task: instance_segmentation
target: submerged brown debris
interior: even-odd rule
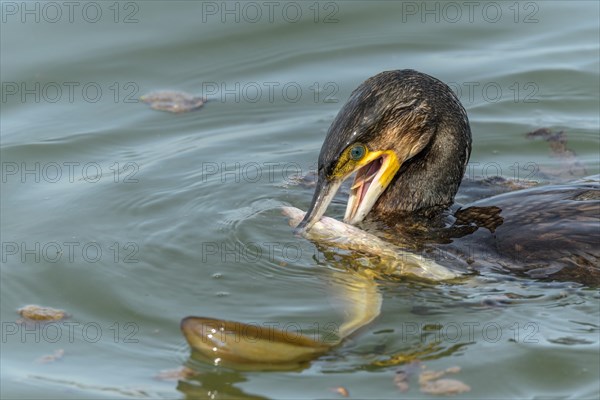
[[[462,393],[470,391],[470,387],[461,381],[453,379],[439,379],[449,373],[456,373],[460,372],[461,368],[457,366],[453,366],[441,371],[424,370],[419,377],[419,381],[420,389],[423,393],[439,395],[449,395]]]
[[[60,359],[64,356],[65,352],[64,349],[58,349],[51,354],[45,355],[37,359],[36,362],[41,364],[45,364],[54,362]]]
[[[67,317],[67,315],[65,311],[49,307],[45,307],[36,305],[27,305],[17,310],[20,315],[27,321],[59,321]]]
[[[190,368],[184,366],[179,368],[166,370],[161,370],[154,378],[158,380],[164,381],[168,381],[183,380],[191,378],[200,374],[200,373]]]
[[[527,138],[533,139],[540,138],[544,140],[549,144],[552,156],[560,160],[560,166],[554,168],[546,167],[544,173],[555,178],[567,178],[580,177],[586,175],[587,171],[583,163],[579,160],[575,151],[567,147],[567,135],[564,131],[554,132],[547,128],[541,128],[526,134]]]
[[[460,372],[461,368],[457,366],[450,367],[441,371],[427,370],[426,366],[422,365],[420,361],[416,360],[407,364],[402,368],[397,371],[394,377],[394,384],[401,392],[405,392],[409,390],[409,381],[416,372],[421,371],[419,375],[418,380],[421,392],[434,395],[451,395],[458,394],[470,391],[470,387],[461,381],[454,379],[442,378],[447,374],[454,374]]]
[[[332,391],[344,397],[349,397],[349,392],[345,387],[339,386],[340,387],[333,388]]]
[[[204,97],[195,96],[185,92],[166,90],[149,93],[140,97],[140,100],[150,105],[151,108],[161,111],[166,111],[174,113],[181,113],[188,112],[200,109],[207,101]]]

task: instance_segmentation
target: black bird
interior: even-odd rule
[[[462,207],[453,204],[471,153],[471,132],[466,111],[450,88],[438,79],[413,70],[385,71],[370,78],[355,89],[336,117],[328,131],[318,159],[318,180],[312,202],[304,219],[296,229],[299,234],[308,230],[324,213],[344,180],[355,173],[343,221],[355,225],[367,218],[381,222],[397,233],[394,241],[414,245],[432,243],[438,248],[447,248],[462,255],[473,267],[482,266],[519,273],[538,278],[567,279],[597,286],[600,282],[600,183],[597,176],[562,185],[544,186],[516,191],[484,199]]]

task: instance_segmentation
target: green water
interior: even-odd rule
[[[472,387],[462,398],[597,398],[600,394],[600,292],[570,283],[553,284],[489,277],[490,283],[424,286],[409,282],[383,282],[383,315],[349,341],[298,372],[237,372],[189,360],[189,350],[179,330],[179,320],[191,314],[310,332],[333,329],[344,318],[328,299],[328,264],[313,244],[294,237],[277,207],[285,203],[306,209],[313,190],[294,184],[293,177],[313,170],[326,129],[351,91],[365,79],[383,70],[413,68],[440,78],[455,88],[468,112],[474,136],[471,164],[473,173],[543,179],[525,168],[531,162],[541,170],[561,167],[544,142],[527,140],[524,133],[542,127],[566,131],[568,142],[589,175],[599,172],[599,7],[597,2],[435,2],[230,2],[99,2],[89,3],[3,2],[1,23],[2,139],[1,244],[2,398],[341,398],[331,388],[346,387],[352,398],[426,398],[413,379],[409,392],[401,393],[392,382],[398,366],[378,366],[373,363],[434,346],[422,363],[431,371],[459,365],[463,370],[453,377]],[[138,96],[162,88],[206,95],[211,99],[201,111],[178,115],[156,111],[137,101]],[[16,324],[18,308],[29,303],[65,309],[71,316],[63,322],[29,327]],[[189,365],[202,374],[178,381],[156,379],[158,372]],[[64,356],[45,364],[36,360],[62,348]],[[344,206],[339,201],[328,213],[339,218]]]

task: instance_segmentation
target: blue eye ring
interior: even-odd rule
[[[349,153],[351,158],[355,161],[357,161],[361,159],[365,156],[366,152],[366,147],[361,144],[357,144],[352,146]]]

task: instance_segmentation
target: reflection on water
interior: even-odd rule
[[[588,289],[572,283],[549,283],[489,276],[466,284],[441,287],[435,285],[417,286],[410,282],[395,284],[384,284],[389,310],[370,328],[314,362],[310,371],[321,371],[330,377],[320,392],[325,396],[337,383],[336,374],[358,373],[364,371],[371,373],[384,372],[391,383],[399,373],[404,373],[406,366],[420,365],[419,370],[431,369],[437,360],[454,360],[439,366],[457,364],[463,371],[456,377],[477,388],[477,381],[470,377],[475,367],[469,365],[471,358],[464,358],[470,353],[469,348],[476,352],[493,351],[493,346],[504,343],[521,353],[529,347],[539,347],[548,351],[556,347],[584,345],[595,346],[590,334],[597,335],[600,330],[600,324],[572,320],[568,322],[562,321],[560,331],[573,332],[573,336],[546,337],[549,327],[546,323],[531,317],[515,322],[510,317],[536,308],[543,310],[568,307],[584,304],[589,296]],[[216,368],[203,363],[198,365],[192,357],[187,364],[201,373],[186,382],[180,381],[177,388],[191,398],[195,396],[210,396],[216,398],[257,398],[252,390],[246,391],[236,384],[245,382],[246,374],[225,368]],[[409,307],[401,322],[393,320],[395,304],[400,302]],[[575,376],[582,368],[579,360],[563,360],[575,370],[570,376]],[[413,388],[411,392],[418,393],[417,377],[409,377],[406,382]],[[408,301],[405,297],[420,293],[419,297]],[[482,360],[480,368],[485,368],[489,361]],[[582,338],[580,334],[587,334],[588,340]],[[386,371],[393,371],[392,376]]]
[[[199,377],[189,381],[179,381],[177,385],[177,390],[183,393],[186,399],[197,399],[201,398],[216,399],[268,399],[258,395],[249,394],[238,388],[237,383],[248,381],[244,374],[238,372],[222,370],[204,373]]]

